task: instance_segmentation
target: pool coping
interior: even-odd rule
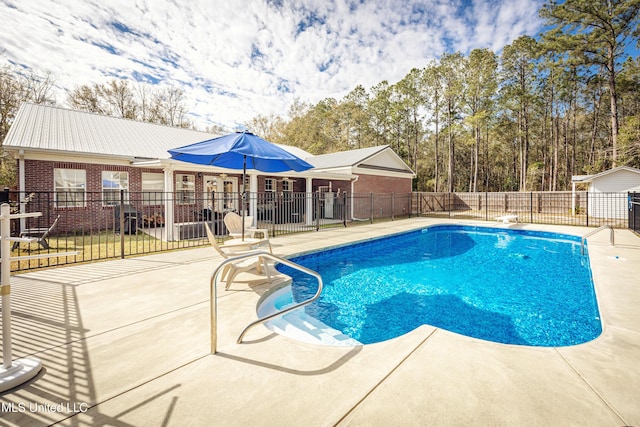
[[[268,289],[261,278],[246,273],[228,292],[219,287],[219,353],[210,356],[209,276],[220,259],[207,248],[23,274],[13,277],[14,329],[14,357],[34,355],[42,359],[45,369],[33,382],[1,396],[3,422],[9,425],[88,424],[189,425],[313,425],[522,424],[640,425],[640,375],[636,366],[640,355],[640,288],[633,266],[640,265],[640,238],[627,230],[616,230],[616,247],[610,247],[605,232],[589,238],[589,254],[603,327],[602,335],[593,341],[572,347],[536,348],[486,342],[427,326],[388,341],[354,348],[322,347],[294,341],[258,327],[250,332],[244,344],[235,344],[238,333],[255,316],[256,302]],[[582,236],[591,228],[417,218],[273,238],[272,244],[277,255],[291,255],[433,224],[449,223],[552,230]],[[78,411],[46,411],[63,403],[80,405]]]

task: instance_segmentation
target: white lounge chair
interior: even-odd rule
[[[254,257],[248,258],[227,264],[223,270],[220,278],[225,281],[225,289],[229,288],[237,274],[255,269],[260,273],[260,269],[262,266],[262,272],[267,275],[268,280],[271,280],[271,276],[267,267],[266,260],[258,255]],[[209,240],[213,248],[225,259],[238,255],[255,253],[260,251],[255,250],[251,250],[227,252],[221,248],[216,241],[215,237],[208,224],[205,222],[205,229]]]
[[[513,222],[518,222],[518,216],[514,214],[508,214],[506,215],[500,216],[495,218],[496,221],[500,222],[500,221],[506,224]]]
[[[242,217],[234,212],[228,212],[223,219],[230,236],[234,238],[242,238]],[[268,229],[261,229],[253,227],[253,216],[247,216],[244,218],[245,224],[244,231],[245,237],[256,238],[256,234],[260,234],[262,235],[261,239],[268,245],[270,253],[272,250],[269,238]]]

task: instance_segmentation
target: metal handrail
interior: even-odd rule
[[[288,260],[274,255],[265,251],[258,251],[250,253],[228,258],[218,265],[212,274],[210,281],[211,307],[211,354],[217,353],[217,280],[219,274],[227,264],[244,259],[258,256],[267,258],[278,262],[297,270],[315,277],[318,281],[318,289],[315,295],[309,299],[288,307],[284,309],[258,319],[252,322],[244,328],[237,341],[240,345],[245,334],[249,329],[274,317],[285,314],[296,309],[309,304],[318,299],[323,289],[323,283],[322,278],[319,273]]]
[[[590,232],[582,236],[581,243],[581,255],[584,255],[584,244],[586,239],[591,236],[602,230],[606,229],[610,229],[610,245],[615,246],[615,236],[614,229],[609,225],[605,224]]]

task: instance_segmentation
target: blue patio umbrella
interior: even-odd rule
[[[168,151],[173,159],[190,163],[215,166],[225,168],[243,170],[242,189],[242,200],[245,201],[245,178],[247,168],[267,172],[304,171],[312,168],[312,165],[274,144],[267,141],[252,133],[244,131],[230,134],[174,149]],[[242,209],[242,237],[244,240],[244,209]]]

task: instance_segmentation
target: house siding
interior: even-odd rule
[[[622,169],[596,178],[590,183],[589,190],[590,193],[612,193],[606,198],[601,197],[589,199],[589,215],[600,218],[613,219],[623,219],[628,217],[628,207],[627,192],[640,191],[640,173]]]
[[[594,179],[589,189],[592,192],[619,192],[640,191],[640,173],[638,173],[626,170],[621,170],[604,176]]]

